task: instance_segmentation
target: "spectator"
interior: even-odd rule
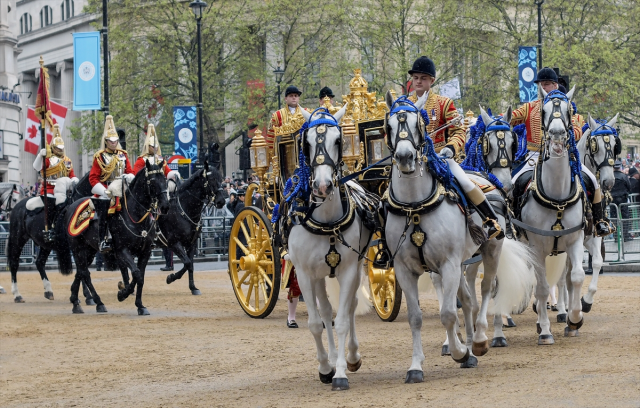
[[[240,212],[245,206],[245,194],[246,190],[242,189],[238,191],[238,200],[236,206],[235,204],[234,213],[234,217],[237,217]]]
[[[237,197],[237,192],[233,190],[230,194],[230,198],[225,206],[230,213],[233,214],[233,215],[235,219],[235,208],[238,202]]]
[[[620,205],[628,202],[628,198],[630,191],[630,184],[628,176],[622,172],[622,163],[620,160],[616,160],[614,167],[614,173],[615,181],[614,186],[611,191],[613,199],[612,205],[613,204],[617,205],[621,212],[622,219],[629,219],[629,210],[627,205],[622,206]],[[625,241],[629,240],[632,238],[627,231],[627,228],[623,228]],[[610,207],[611,214],[616,214],[615,205]]]
[[[628,174],[630,183],[630,194],[640,194],[640,173],[636,167],[631,167]]]
[[[160,269],[162,271],[172,271],[174,270],[173,265],[173,253],[174,252],[169,249],[163,248],[162,250],[164,258],[165,258],[165,267]]]

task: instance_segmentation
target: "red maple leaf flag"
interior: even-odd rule
[[[25,143],[24,150],[33,154],[38,154],[41,147],[41,139],[40,122],[36,115],[34,107],[28,107],[28,112],[25,129]],[[64,106],[52,101],[50,103],[50,116],[53,123],[59,124],[61,133],[64,129],[64,126],[66,115],[68,109]],[[50,143],[52,136],[50,127],[47,131],[47,141]]]

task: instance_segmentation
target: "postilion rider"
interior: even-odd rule
[[[540,111],[543,99],[541,90],[540,90],[538,100],[524,104],[519,108],[513,111],[511,125],[514,126],[524,123],[526,127],[528,153],[525,164],[513,178],[514,185],[519,177],[524,173],[533,169],[538,161],[539,153],[542,137],[542,130],[541,115]],[[584,166],[582,166],[582,171],[589,176],[595,189],[592,201],[592,205],[596,236],[605,236],[615,232],[615,228],[611,226],[610,221],[605,217],[602,202],[602,196],[601,189],[597,180],[593,174]],[[540,89],[548,93],[559,88],[558,77],[554,70],[545,66],[537,74],[536,82]],[[580,126],[576,121],[575,116],[572,116],[572,123],[576,142],[582,135],[582,131]]]
[[[134,174],[126,151],[121,148],[112,115],[107,115],[101,145],[102,149],[95,154],[92,167],[90,172],[89,179],[94,197],[92,200],[94,205],[99,224],[99,251],[103,253],[111,250],[111,242],[107,225],[107,218],[112,196],[111,192],[106,189],[113,181],[119,178],[130,175],[126,177],[128,182],[132,181]]]
[[[302,93],[296,86],[291,85],[286,88],[285,93],[285,100],[286,106],[272,114],[270,123],[265,140],[269,150],[269,158],[273,153],[275,138],[274,128],[283,126],[283,125],[295,120],[303,120],[303,118],[299,104],[300,97]],[[288,300],[288,308],[287,327],[292,328],[299,328],[295,320],[297,306],[301,292],[297,280],[295,269],[291,267],[286,287],[289,287]],[[283,275],[285,271],[286,266],[283,262]],[[291,263],[288,260],[286,264]],[[283,279],[287,279],[286,275]]]
[[[468,178],[464,171],[454,159],[464,149],[465,141],[465,131],[458,125],[453,125],[432,135],[435,151],[446,158],[451,172],[458,182],[468,199],[474,204],[480,216],[484,219],[483,224],[488,226],[488,235],[490,239],[494,238],[501,239],[505,236],[499,224],[497,216],[480,188]],[[414,102],[427,91],[428,95],[424,108],[430,120],[426,130],[430,134],[440,127],[454,119],[458,114],[453,102],[450,98],[436,94],[431,88],[436,78],[436,70],[434,62],[426,56],[422,56],[414,62],[412,69],[408,72],[412,79],[412,85],[415,91],[408,98]]]
[[[46,192],[47,196],[55,196],[54,191],[57,180],[63,177],[68,177],[73,181],[79,181],[75,175],[71,159],[65,155],[64,146],[64,141],[60,133],[59,125],[55,124],[53,128],[53,137],[51,143],[48,148],[42,149],[36,158],[33,164],[34,169],[42,174],[43,168],[43,158],[44,160],[44,172],[43,177],[46,181]],[[57,194],[56,199],[56,204],[62,204],[66,199],[66,195]],[[48,219],[49,223],[55,218],[54,208],[50,208],[52,216]],[[43,183],[39,193],[43,198],[45,187]]]

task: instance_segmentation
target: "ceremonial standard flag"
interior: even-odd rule
[[[520,101],[524,103],[533,101],[538,98],[538,89],[537,84],[533,82],[536,78],[537,66],[537,47],[525,47],[521,46],[519,49],[518,60],[519,82],[519,91]]]
[[[74,86],[73,111],[90,110],[101,110],[101,104],[100,57],[100,32],[83,32],[81,33],[73,33],[74,59]]]
[[[49,95],[49,80],[48,69],[43,66],[43,61],[41,56],[40,63],[41,64],[40,71],[40,75],[35,108],[35,113],[40,121],[45,121],[49,124],[50,128],[53,128],[53,123],[50,112],[51,110]]]
[[[24,135],[25,143],[24,147],[25,151],[37,155],[41,147],[41,131],[40,122],[36,115],[34,107],[29,106]],[[51,109],[50,114],[53,124],[59,124],[61,133],[63,131],[66,115],[68,109],[62,105],[51,101],[50,104]],[[47,137],[47,142],[50,143],[52,136],[52,128],[48,128],[46,133]]]
[[[173,110],[174,118],[175,147],[174,150],[175,154],[184,156],[187,159],[197,160],[198,155],[197,140],[197,123],[196,121],[197,111],[195,106],[174,106]]]

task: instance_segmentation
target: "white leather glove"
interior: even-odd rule
[[[46,157],[47,153],[46,149],[41,149],[40,154],[41,155],[39,156]]]
[[[180,175],[179,171],[175,170],[171,170],[167,175],[167,180],[177,180],[181,178]]]
[[[446,146],[442,148],[440,152],[440,155],[447,159],[451,159],[454,157],[455,153],[449,146]]]
[[[78,181],[80,180],[76,177],[72,177],[74,178],[71,178],[71,182],[74,183],[80,182]]]
[[[135,175],[133,174],[124,174],[123,176],[129,184],[132,182],[135,177]]]
[[[93,186],[91,192],[96,195],[99,195],[101,199],[102,198],[110,198],[111,193],[109,192],[105,186],[100,183],[97,183],[97,184]]]
[[[44,155],[40,154],[36,155],[36,157],[33,164],[33,168],[37,171],[39,172],[42,171],[43,159],[46,155],[46,149],[42,149],[43,152],[44,150]]]

